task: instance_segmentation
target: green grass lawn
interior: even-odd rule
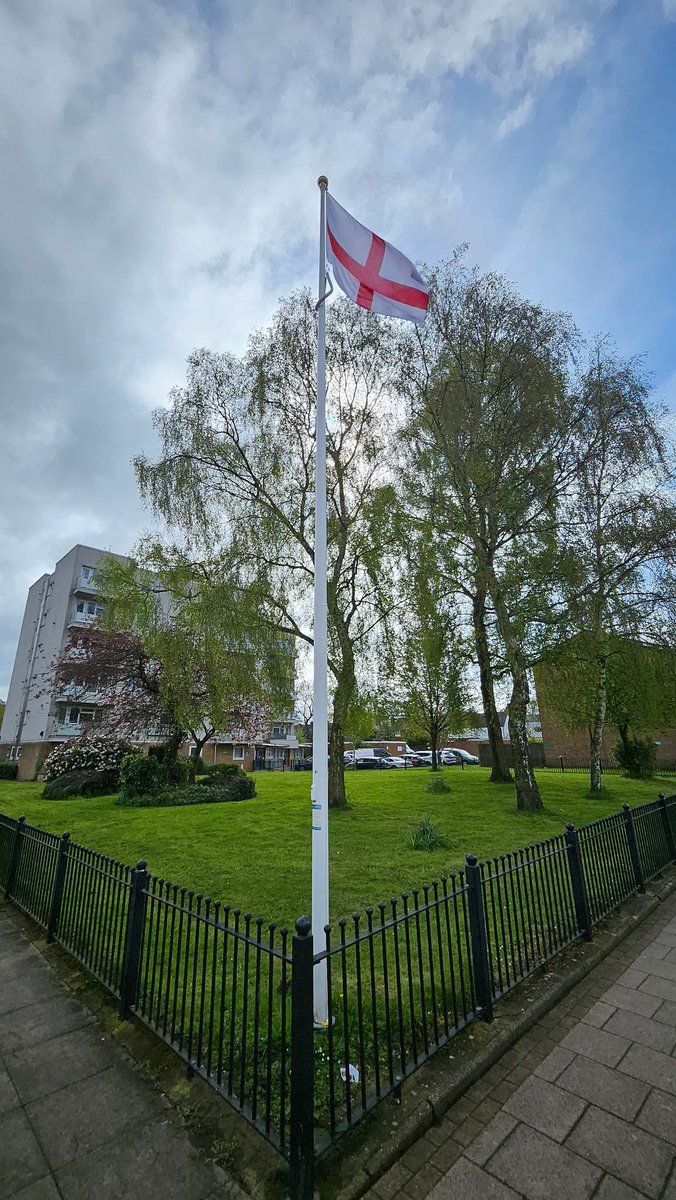
[[[333,919],[427,882],[444,871],[460,866],[469,850],[481,858],[514,849],[560,832],[569,819],[579,825],[616,811],[623,803],[638,804],[654,799],[660,790],[671,792],[674,781],[659,778],[643,783],[613,775],[602,800],[587,797],[588,778],[582,774],[538,773],[545,807],[542,813],[522,814],[516,810],[512,785],[490,785],[485,769],[445,770],[451,794],[433,796],[425,791],[431,775],[427,770],[348,774],[349,810],[331,813],[331,909]],[[153,873],[278,922],[289,922],[310,908],[310,779],[308,774],[256,774],[257,798],[240,803],[179,808],[140,809],[115,807],[113,797],[51,801],[41,800],[42,785],[0,781],[0,811],[15,817],[24,814],[32,824],[57,833],[69,830],[75,841],[131,864],[144,857]],[[429,817],[452,844],[449,849],[429,854],[410,849],[410,833],[423,816]]]

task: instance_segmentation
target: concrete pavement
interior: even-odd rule
[[[105,1034],[90,1013],[62,987],[41,953],[24,937],[0,904],[0,1200],[139,1200],[247,1200],[237,1184],[193,1147],[173,1108],[131,1065],[119,1047]]]
[[[369,1200],[534,1200],[676,1200],[676,893],[672,893],[655,912],[571,993],[507,1053],[368,1193]]]

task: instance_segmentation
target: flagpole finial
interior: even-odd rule
[[[320,175],[317,181],[318,185],[320,189],[327,189],[329,184],[328,178],[324,175]]]

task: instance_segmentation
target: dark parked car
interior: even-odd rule
[[[297,760],[293,768],[298,771],[306,770],[311,771],[313,762],[312,757]]]

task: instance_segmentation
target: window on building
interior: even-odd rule
[[[83,579],[90,580],[92,579],[95,573],[95,568],[90,566],[85,565],[81,567],[81,571],[80,573]]]
[[[78,600],[76,607],[76,613],[93,617],[99,616],[103,611],[103,605],[94,601]]]
[[[272,727],[272,736],[276,738],[282,738],[286,736],[286,725],[277,725]]]
[[[243,759],[245,756],[245,752],[246,748],[244,744],[234,744],[233,749],[233,759]]]
[[[82,708],[79,706],[71,706],[66,709],[65,723],[79,725],[93,721],[95,717],[95,710],[92,708]]]

